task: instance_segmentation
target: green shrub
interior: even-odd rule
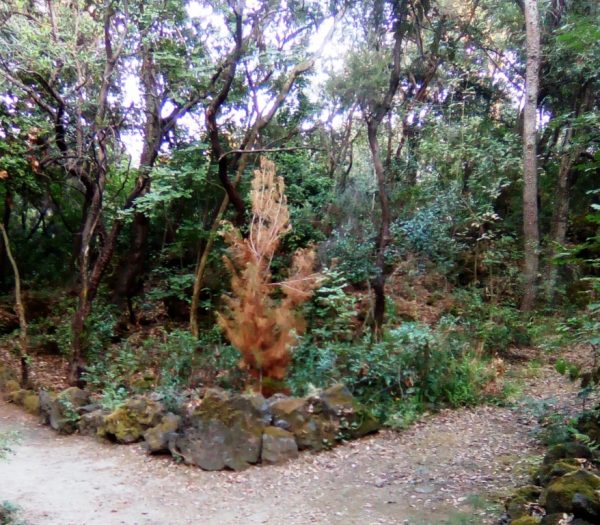
[[[0,525],[26,525],[25,522],[20,519],[18,515],[20,511],[19,507],[13,503],[9,501],[4,501],[0,503]]]
[[[237,364],[240,355],[229,345],[223,343],[218,326],[204,333],[197,339],[185,330],[175,330],[169,333],[163,332],[150,338],[135,346],[130,342],[126,341],[108,348],[102,355],[95,354],[94,359],[89,362],[84,378],[93,390],[101,393],[101,403],[107,408],[115,408],[133,393],[153,389],[168,397],[174,397],[180,391],[188,387],[216,384],[225,387],[238,387],[240,374]]]
[[[368,232],[363,234],[363,238],[358,238],[354,232],[348,232],[340,230],[334,232],[328,246],[327,255],[330,260],[336,259],[337,264],[337,268],[351,284],[359,285],[363,285],[371,279],[375,273],[375,268],[373,260],[373,243],[369,241],[369,237]]]
[[[366,404],[384,421],[389,419],[392,425],[401,426],[407,421],[413,418],[414,404],[421,407],[445,405],[454,406],[474,404],[482,399],[481,389],[490,379],[490,373],[484,362],[469,353],[459,332],[449,325],[436,331],[421,323],[406,323],[398,328],[389,330],[382,341],[373,344],[368,338],[357,342],[322,342],[318,344],[306,336],[294,353],[293,365],[288,382],[294,394],[303,396],[314,387],[325,387],[335,382],[343,382],[361,402]]]
[[[11,451],[11,446],[18,442],[19,438],[19,434],[15,431],[0,431],[0,461],[5,459]]]
[[[486,302],[477,290],[463,290],[455,293],[457,301],[453,312],[462,326],[482,342],[484,350],[489,353],[502,353],[512,346],[529,346],[532,341],[530,333],[530,320],[526,317],[513,305],[497,304]]]
[[[311,338],[316,341],[348,341],[354,338],[356,315],[356,297],[347,292],[348,282],[343,272],[338,269],[326,269],[321,272],[324,278],[320,287],[316,289],[312,298],[305,307],[304,315],[308,325]]]

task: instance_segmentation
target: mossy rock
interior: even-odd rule
[[[14,379],[9,379],[4,382],[3,390],[9,394],[15,391],[20,389],[20,385],[19,382]]]
[[[338,421],[338,437],[354,439],[378,431],[381,427],[380,422],[360,403],[354,398],[347,387],[342,384],[337,384],[321,392],[318,396],[323,405],[323,413]]]
[[[170,440],[175,434],[181,424],[182,417],[171,413],[167,413],[159,424],[147,430],[143,435],[144,443],[144,447],[149,453],[154,454],[168,452],[168,445]]]
[[[105,418],[108,414],[102,409],[96,409],[82,414],[78,422],[78,430],[81,435],[96,436],[101,437],[102,432],[99,430],[103,427]]]
[[[22,405],[28,413],[35,415],[39,415],[40,411],[40,399],[38,394],[34,392],[30,392],[24,397]]]
[[[549,514],[562,512],[571,513],[576,517],[588,520],[593,522],[600,523],[600,477],[588,471],[582,469],[555,479],[549,484],[542,497],[542,502]]]
[[[205,394],[200,404],[195,409],[190,419],[192,424],[196,421],[206,421],[216,417],[221,421],[227,425],[232,424],[239,419],[240,413],[261,420],[267,425],[271,420],[268,403],[262,395],[258,394],[253,394],[245,395],[231,394],[224,390],[219,388],[211,388],[206,390]]]
[[[98,435],[102,437],[113,439],[119,443],[128,444],[141,440],[144,433],[148,429],[157,425],[161,422],[164,412],[164,407],[158,402],[143,396],[138,396],[126,401],[123,405],[104,418],[102,425],[98,430]]]
[[[272,464],[278,464],[298,457],[298,447],[294,436],[292,433],[277,427],[269,426],[264,431],[262,441],[261,459],[263,463]]]
[[[506,501],[505,505],[506,511],[509,517],[514,520],[529,515],[529,510],[530,504],[537,502],[541,494],[542,488],[532,485],[528,485],[518,488],[515,492],[515,494]]]
[[[51,392],[42,390],[39,394],[40,406],[40,416],[43,423],[48,424],[55,430],[67,434],[74,433],[77,429],[77,425],[80,418],[80,409],[89,403],[90,393],[76,387],[70,387],[58,394]]]
[[[524,516],[509,522],[513,525],[539,525],[540,523],[540,518],[535,517],[531,516]]]
[[[541,487],[534,485],[527,485],[520,487],[515,491],[515,495],[523,498],[531,502],[537,502],[542,492]]]
[[[534,483],[543,487],[547,486],[553,479],[557,478],[569,473],[579,470],[581,466],[580,462],[576,459],[561,459],[552,464],[543,464],[535,473],[533,477]]]
[[[16,380],[17,376],[15,372],[11,369],[4,365],[0,365],[0,391],[9,390],[5,387],[8,381]]]
[[[200,404],[186,422],[185,428],[169,440],[169,448],[174,455],[182,458],[186,463],[196,465],[206,470],[220,470],[226,468],[241,470],[260,460],[263,430],[271,419],[266,401],[262,396],[250,395],[232,395],[221,389],[208,389]]]
[[[273,416],[273,425],[293,433],[295,437],[300,450],[307,449],[318,451],[333,446],[338,436],[339,424],[328,414],[324,412],[323,402],[318,398],[278,398],[270,403],[270,410]]]
[[[572,458],[578,458],[591,459],[593,456],[593,452],[585,445],[575,442],[568,442],[552,446],[544,457],[543,464],[552,464],[561,459]]]
[[[586,413],[579,417],[576,426],[578,431],[588,436],[592,440],[596,442],[600,442],[600,407],[593,411]]]

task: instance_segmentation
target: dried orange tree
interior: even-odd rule
[[[300,249],[294,255],[288,278],[284,282],[273,283],[270,269],[272,260],[281,240],[291,229],[283,178],[276,176],[275,164],[262,157],[259,170],[255,170],[251,193],[253,214],[248,237],[243,239],[238,229],[227,227],[224,237],[229,246],[229,256],[223,259],[231,274],[231,295],[225,296],[225,310],[217,314],[219,323],[232,343],[242,354],[242,363],[256,381],[256,389],[267,394],[277,390],[283,379],[291,359],[290,348],[295,340],[295,335],[304,331],[304,321],[297,311],[297,307],[310,298],[320,279],[320,275],[313,272],[315,255],[313,248]]]

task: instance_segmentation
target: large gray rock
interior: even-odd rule
[[[185,429],[170,439],[169,448],[174,455],[181,457],[186,463],[196,465],[206,470],[220,470],[226,468],[241,470],[258,461],[260,457],[262,434],[269,414],[262,408],[266,406],[262,396],[231,395],[220,389],[209,389],[201,403],[189,418]]]
[[[281,428],[270,426],[265,429],[263,434],[262,443],[261,459],[263,463],[272,464],[278,464],[298,457],[298,446],[293,434]]]
[[[80,418],[80,411],[81,407],[88,405],[90,397],[89,393],[76,387],[71,387],[58,394],[42,390],[39,395],[40,403],[40,416],[43,423],[48,424],[54,429],[62,433],[70,434],[76,431],[78,422]]]

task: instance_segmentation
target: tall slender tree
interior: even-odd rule
[[[526,52],[527,56],[525,94],[525,101],[523,113],[523,228],[524,250],[523,275],[524,292],[521,303],[521,310],[528,311],[533,309],[536,303],[539,266],[539,244],[540,246],[538,199],[537,126],[537,106],[539,90],[540,52],[540,20],[538,0],[524,0],[523,5],[526,27]]]

